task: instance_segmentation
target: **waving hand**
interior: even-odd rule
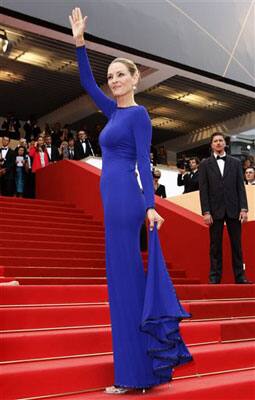
[[[80,8],[74,8],[72,11],[72,15],[68,17],[72,28],[72,31],[74,39],[83,39],[84,32],[86,31],[86,22],[88,17],[87,16],[83,17],[81,12]]]

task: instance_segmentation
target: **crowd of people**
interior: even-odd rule
[[[200,161],[198,157],[192,157],[188,158],[184,156],[182,159],[178,160],[177,165],[179,172],[177,178],[177,186],[184,186],[183,194],[193,192],[199,190],[199,169]],[[242,160],[242,164],[243,174],[244,183],[248,185],[255,185],[255,163],[254,156],[251,155],[246,157]]]
[[[2,146],[0,150],[0,194],[6,196],[12,196],[33,198],[35,195],[35,172],[39,169],[63,159],[80,160],[90,156],[101,156],[101,151],[98,143],[98,139],[102,126],[98,124],[95,126],[91,134],[86,127],[73,132],[67,124],[62,127],[60,123],[56,123],[51,126],[47,123],[42,131],[37,122],[31,119],[26,121],[23,126],[23,137],[21,137],[21,123],[17,118],[10,114],[4,120],[1,127],[2,131]],[[187,158],[184,154],[183,157],[177,161],[177,167],[179,171],[177,178],[177,185],[184,187],[183,194],[199,190],[199,169],[200,159],[195,156]],[[163,198],[167,197],[165,186],[159,183],[161,173],[157,166],[158,164],[167,165],[167,153],[163,144],[158,149],[152,145],[150,154],[155,194]],[[244,158],[242,164],[245,183],[249,185],[255,185],[255,163],[253,155]],[[12,139],[20,139],[17,146],[14,150],[11,143]]]
[[[102,126],[97,124],[90,133],[86,127],[76,131],[71,130],[68,125],[61,126],[58,122],[50,126],[47,122],[42,130],[36,120],[30,119],[26,120],[22,127],[19,119],[10,113],[4,120],[1,126],[2,145],[0,148],[0,194],[4,196],[12,196],[32,198],[35,197],[35,172],[51,163],[66,159],[75,160],[80,160],[90,156],[101,156],[101,150],[98,143],[98,139]],[[165,198],[166,194],[164,186],[158,183],[161,174],[159,170],[154,170],[158,164],[167,164],[167,154],[164,146],[160,146],[158,151],[154,146],[151,146],[151,165],[154,181],[155,194]],[[18,141],[18,145],[14,149],[12,144],[13,140]]]
[[[0,194],[4,196],[12,196],[32,198],[35,196],[35,174],[37,170],[57,161],[66,159],[75,160],[80,160],[89,156],[101,155],[100,154],[97,138],[94,135],[91,139],[86,128],[81,129],[77,132],[71,132],[68,126],[61,128],[60,124],[55,124],[53,130],[47,123],[43,132],[36,123],[32,123],[30,120],[26,121],[23,127],[25,134],[21,138],[20,129],[21,125],[17,119],[9,117],[5,119],[2,125],[2,145],[0,149]],[[19,139],[16,148],[13,148],[12,139]]]

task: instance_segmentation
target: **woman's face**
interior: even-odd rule
[[[108,83],[108,85],[114,97],[118,97],[123,96],[134,91],[133,87],[137,84],[138,80],[138,77],[136,73],[132,76],[128,69],[126,65],[120,62],[116,62],[109,65],[107,77]]]
[[[24,154],[24,149],[23,148],[19,148],[18,150],[18,154],[19,156],[23,156]]]
[[[44,144],[44,141],[42,137],[39,137],[38,140],[38,145],[41,146]]]

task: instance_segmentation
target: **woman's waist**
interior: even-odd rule
[[[107,159],[103,158],[102,167],[103,174],[104,173],[110,174],[114,173],[113,174],[117,171],[124,173],[133,173],[135,170],[135,165],[136,165],[135,161],[131,160],[123,159]]]

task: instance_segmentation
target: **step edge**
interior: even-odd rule
[[[82,329],[88,329],[92,328],[93,329],[111,327],[111,324],[95,324],[93,325],[77,325],[53,327],[32,328],[1,330],[0,329],[0,334],[13,333],[26,333],[32,332],[30,333],[36,332],[65,330],[65,331],[69,330]],[[250,320],[254,321],[254,317],[236,317],[236,318],[214,319],[205,322],[217,323],[216,322],[220,323],[221,321],[225,322],[229,322],[234,321],[236,322],[240,320],[245,321]],[[188,325],[192,325],[194,323],[198,323],[197,321],[192,321],[192,319]],[[199,324],[203,324],[205,321],[200,319]],[[185,324],[185,320],[184,319],[181,323],[181,324]],[[101,303],[104,305],[107,303]]]
[[[105,391],[105,387],[97,387],[99,388],[94,388],[81,391],[72,392],[68,392],[53,394],[46,395],[26,398],[21,398],[18,400],[35,400],[52,399],[56,398],[61,397],[73,395],[78,395],[86,393],[101,392]],[[255,369],[255,368],[248,368],[246,369],[239,369],[224,371],[218,373],[214,373],[214,375],[233,373],[243,372],[248,371]],[[199,376],[191,376],[191,379],[199,379]],[[181,378],[174,378],[172,379],[176,381]],[[189,379],[186,376],[185,379]],[[67,400],[68,400],[68,396],[67,398]],[[160,394],[159,397],[160,399]]]

